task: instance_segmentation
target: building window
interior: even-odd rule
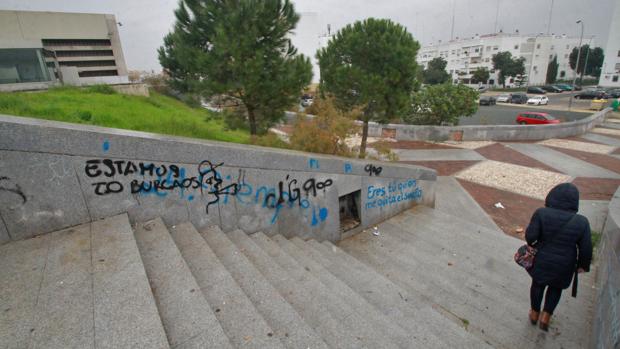
[[[612,82],[618,82],[619,77],[618,75],[614,75],[612,78]]]
[[[541,44],[537,44],[536,48],[539,49],[541,48]]]
[[[616,71],[620,71],[620,63],[616,63],[615,65],[615,69]]]
[[[109,76],[117,76],[118,74],[117,70],[100,70],[98,71],[83,71],[78,73],[79,77],[90,77]]]
[[[60,67],[61,66],[65,66],[86,67],[96,67],[109,66],[114,67],[117,63],[113,60],[94,60],[92,61],[65,61],[59,62]]]
[[[549,60],[553,59],[553,55],[549,55]]]
[[[551,48],[551,50],[554,50],[554,45],[552,45]]]
[[[75,57],[96,56],[114,56],[114,55],[112,50],[60,50],[56,51],[53,51],[57,57]]]
[[[476,53],[480,52],[480,50],[481,49],[477,48],[475,50]]]
[[[485,62],[489,62],[491,60],[489,58],[485,58]]]
[[[620,49],[618,52],[618,57],[620,57]]]
[[[489,51],[491,50],[491,46],[486,46],[486,50]]]
[[[493,49],[494,51],[498,50],[499,47],[498,46],[494,46]]]
[[[519,47],[519,45],[515,45],[514,48],[516,51]]]
[[[50,81],[51,79],[49,70],[44,60],[41,49],[0,49],[0,84]]]
[[[109,39],[42,39],[43,46],[103,46],[111,46],[111,43]]]
[[[566,72],[565,71],[561,71],[560,74],[560,78],[564,78],[566,74]]]

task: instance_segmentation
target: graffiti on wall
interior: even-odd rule
[[[371,209],[389,207],[404,202],[417,200],[422,197],[423,191],[418,185],[417,180],[413,179],[403,181],[390,183],[386,186],[376,186],[372,185],[368,186],[366,196],[367,201],[365,207],[367,209]]]
[[[374,176],[372,175],[379,176],[382,171],[382,167],[378,166],[380,167],[375,166],[372,164],[367,164],[364,169],[369,175],[370,176]]]
[[[272,224],[276,222],[282,209],[298,207],[305,212],[310,223],[314,227],[328,218],[328,209],[312,203],[311,199],[316,197],[333,185],[333,179],[319,180],[312,178],[302,181],[288,175],[275,186],[260,185],[256,186],[246,182],[245,171],[240,169],[236,179],[229,175],[223,176],[218,170],[225,163],[213,163],[208,160],[203,161],[197,166],[197,176],[187,176],[185,167],[173,164],[170,165],[107,159],[92,159],[86,161],[84,169],[86,176],[95,180],[92,184],[95,195],[102,196],[128,191],[134,195],[155,195],[159,197],[165,197],[176,191],[180,198],[191,202],[199,195],[206,202],[205,209],[207,215],[211,206],[217,204],[227,205],[233,196],[238,204],[247,205],[254,205],[275,210],[270,220]],[[127,187],[118,177],[129,177],[133,178]],[[141,175],[141,179],[134,178]]]
[[[22,205],[26,203],[27,202],[27,198],[19,184],[15,183],[11,183],[11,179],[8,177],[4,176],[0,176],[0,192],[7,192],[15,195],[20,198],[22,202],[21,203]]]

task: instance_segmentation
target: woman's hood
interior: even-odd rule
[[[548,194],[545,201],[545,206],[547,207],[571,211],[574,212],[578,212],[579,206],[579,192],[576,186],[570,183],[564,183],[558,185],[551,190]]]

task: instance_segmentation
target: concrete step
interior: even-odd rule
[[[302,317],[330,346],[340,348],[375,348],[381,346],[374,339],[352,326],[360,323],[349,319],[355,317],[354,312],[339,302],[316,282],[307,272],[299,274],[288,268],[284,269],[273,259],[258,246],[240,229],[227,234],[233,242],[239,248],[261,273],[295,309]],[[389,342],[384,343],[385,347],[397,347]]]
[[[95,342],[97,348],[169,348],[166,336],[132,230],[126,213],[97,221],[92,223],[92,252],[93,274],[94,308]]]
[[[294,261],[301,267],[308,271],[331,291],[335,293],[340,299],[344,301],[359,314],[373,321],[372,325],[375,326],[384,333],[388,333],[393,337],[393,341],[403,348],[414,347],[429,347],[424,340],[413,333],[399,326],[398,322],[388,316],[371,304],[358,293],[341,280],[336,277],[321,265],[287,239],[280,235],[276,235],[270,239],[261,233],[251,235],[257,242],[262,240],[268,243],[276,244]]]
[[[453,230],[462,229],[452,217],[444,217],[443,221],[452,221],[453,231],[448,233],[449,227],[434,226],[414,220],[393,224],[397,220],[390,220],[378,226],[382,236],[376,237],[367,232],[341,242],[341,246],[361,260],[371,265],[400,285],[427,295],[447,311],[467,321],[471,330],[490,335],[494,344],[510,347],[518,345],[541,345],[538,330],[527,323],[526,316],[529,305],[528,297],[530,280],[526,273],[512,262],[512,255],[516,247],[511,250],[505,261],[493,261],[487,257],[474,255],[488,253],[479,245],[468,243],[469,238],[461,238],[460,243],[450,247],[446,242],[452,241],[451,235],[459,234]],[[544,341],[544,345],[568,348],[587,345],[584,337],[569,333],[562,336],[554,336],[552,341]],[[587,327],[583,322],[588,313],[574,314],[566,313],[575,319],[556,317],[554,323],[562,328],[575,328],[576,321]],[[498,277],[498,273],[508,287],[490,280]],[[456,253],[451,253],[441,246],[445,246]],[[430,243],[435,238],[436,247]],[[424,239],[418,237],[427,234]],[[497,264],[489,268],[493,263]]]
[[[201,289],[204,296],[210,305],[226,334],[234,346],[240,348],[284,348],[277,337],[273,336],[273,331],[254,307],[252,303],[219,260],[215,254],[190,222],[171,228],[171,234],[182,255]]]
[[[446,318],[432,308],[433,303],[422,295],[408,291],[396,285],[382,275],[332,244],[322,244],[313,240],[305,242],[298,238],[292,238],[291,242],[313,259],[354,289],[369,302],[381,310],[394,321],[417,337],[424,341],[424,348],[443,348],[448,347],[471,348],[483,348],[488,347],[485,342],[468,333],[460,326]]]
[[[357,331],[368,337],[372,337],[375,342],[379,341],[383,345],[392,342],[400,348],[409,348],[413,342],[404,330],[389,321],[356,293],[343,283],[335,278],[329,279],[330,273],[322,274],[326,277],[321,279],[321,273],[307,265],[303,265],[298,259],[292,257],[276,243],[261,232],[251,235],[252,240],[290,275],[302,275],[313,284],[314,289],[323,294],[322,299],[330,303],[329,311],[336,317],[340,316],[344,318],[343,322],[353,328],[352,333]]]
[[[37,300],[41,288],[49,250],[49,242],[52,238],[52,234],[46,234],[29,239],[13,242],[0,246],[0,311],[2,315],[0,319],[0,348],[28,348],[32,334],[31,331],[34,327],[34,319],[37,308]]]
[[[300,315],[280,294],[246,257],[216,225],[201,233],[202,236],[219,259],[273,330],[276,337],[281,339],[286,348],[313,348],[328,349],[327,345],[319,335],[304,321]]]
[[[172,348],[197,348],[201,347],[224,348],[233,348],[213,312],[204,298],[196,281],[161,219],[158,218],[138,226],[135,232],[137,242],[169,342]]]
[[[30,348],[95,348],[95,339],[93,315],[94,311],[93,303],[91,245],[90,224],[84,224],[76,227],[51,233],[46,262],[34,312],[34,319],[31,331]]]

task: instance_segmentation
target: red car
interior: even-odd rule
[[[526,125],[549,124],[557,124],[561,121],[552,116],[547,113],[539,112],[524,112],[517,115],[516,122],[519,124]]]

